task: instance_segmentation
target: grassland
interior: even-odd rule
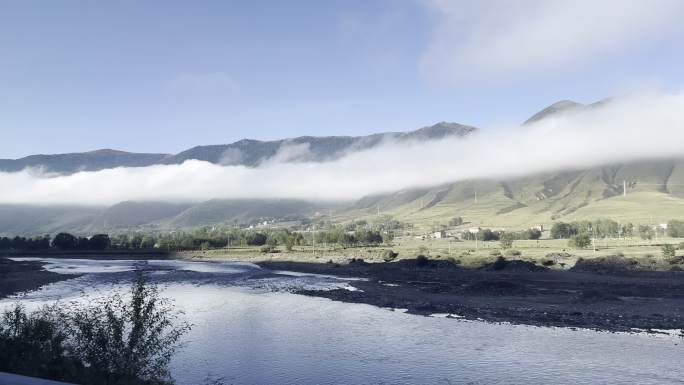
[[[190,251],[176,253],[174,257],[186,259],[232,260],[256,262],[271,261],[325,262],[345,263],[352,258],[361,258],[367,261],[381,261],[388,249],[398,253],[398,259],[411,259],[420,254],[426,255],[433,259],[448,259],[466,266],[476,266],[493,261],[500,254],[511,260],[523,260],[541,264],[548,260],[555,263],[549,267],[561,269],[572,267],[578,258],[591,258],[612,255],[622,255],[636,260],[643,268],[663,270],[668,270],[676,266],[663,258],[661,247],[664,244],[680,245],[684,238],[664,238],[649,240],[643,240],[639,238],[608,238],[595,240],[595,248],[577,249],[568,247],[568,241],[564,239],[514,240],[512,249],[504,251],[498,241],[483,242],[479,241],[462,241],[451,238],[424,240],[414,236],[405,236],[396,238],[392,244],[374,247],[350,247],[346,248],[323,245],[303,247],[299,246],[288,252],[283,248],[278,248],[276,253],[262,253],[258,247],[237,247],[221,249]],[[519,251],[520,255],[512,255],[511,250]],[[678,250],[677,255],[684,255],[684,250]]]
[[[482,187],[476,202],[474,195],[465,199],[462,194],[449,193],[439,197],[436,191],[429,191],[424,195],[399,205],[387,198],[381,200],[367,208],[340,213],[337,219],[343,221],[362,219],[370,221],[378,220],[378,213],[412,225],[415,231],[427,232],[433,227],[447,224],[452,217],[461,217],[470,226],[488,227],[515,230],[522,230],[534,225],[541,224],[548,228],[556,221],[592,220],[602,218],[612,219],[622,223],[645,224],[664,223],[671,219],[684,219],[684,201],[682,197],[654,190],[633,191],[624,196],[620,195],[604,198],[595,198],[600,191],[589,190],[584,194],[568,194],[556,199],[528,200],[522,203],[507,196],[500,190]],[[594,198],[580,198],[590,194]],[[441,200],[431,205],[437,198]]]

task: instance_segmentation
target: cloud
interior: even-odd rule
[[[431,43],[421,59],[422,70],[432,80],[456,83],[475,78],[503,78],[512,76],[564,70],[599,57],[632,49],[653,40],[681,31],[681,21],[684,17],[684,2],[677,0],[560,0],[546,1],[532,0],[510,1],[484,0],[476,2],[435,0],[425,2],[437,15],[438,21]]]
[[[523,127],[501,127],[480,131],[464,139],[453,138],[430,142],[388,142],[376,148],[350,153],[337,160],[323,163],[291,163],[285,162],[306,153],[306,146],[285,146],[276,158],[255,168],[219,165],[193,160],[177,165],[163,165],[139,168],[120,168],[62,176],[44,175],[35,170],[0,174],[0,203],[107,205],[126,200],[201,201],[216,198],[294,198],[331,201],[353,200],[368,194],[391,192],[413,187],[435,185],[472,178],[507,178],[560,169],[577,168],[641,159],[681,157],[684,146],[684,93],[668,94],[650,93],[613,100],[596,107],[551,117]]]

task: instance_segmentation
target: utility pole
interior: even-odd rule
[[[312,255],[316,256],[315,255],[315,225],[312,225]]]

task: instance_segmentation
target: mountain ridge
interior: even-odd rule
[[[81,171],[97,171],[110,168],[123,167],[142,167],[166,164],[179,164],[191,159],[201,160],[223,165],[241,165],[253,167],[274,156],[284,147],[297,145],[306,147],[306,153],[294,160],[320,162],[334,160],[349,152],[372,148],[389,139],[400,140],[416,140],[423,141],[436,140],[451,136],[456,137],[463,137],[478,129],[474,127],[456,123],[440,122],[434,125],[423,127],[412,131],[379,133],[361,136],[305,136],[267,141],[244,139],[227,144],[196,146],[176,154],[152,153],[138,153],[109,149],[101,149],[78,153],[52,154],[38,154],[16,159],[0,159],[0,171],[9,172],[17,172],[29,167],[40,168],[46,172],[70,174]]]

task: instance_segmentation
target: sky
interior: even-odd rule
[[[16,158],[32,154],[77,152],[109,147],[126,151],[175,153],[197,145],[229,143],[244,138],[267,140],[304,135],[360,135],[386,131],[406,131],[444,120],[488,128],[512,127],[553,102],[566,99],[587,103],[644,89],[678,93],[684,84],[684,2],[679,0],[435,1],[422,0],[272,1],[124,1],[108,2],[74,1],[0,0],[0,158]]]

